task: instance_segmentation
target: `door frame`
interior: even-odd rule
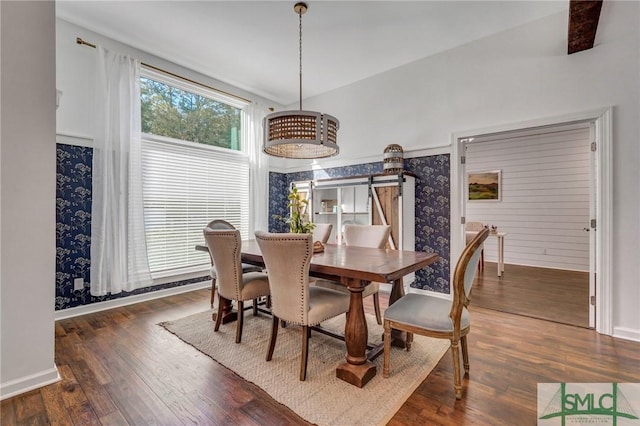
[[[612,253],[612,122],[613,107],[606,107],[600,109],[495,126],[479,129],[453,132],[451,136],[450,179],[451,179],[450,254],[451,263],[458,258],[464,247],[465,240],[464,227],[461,221],[464,212],[465,180],[465,166],[460,162],[464,152],[462,139],[484,135],[579,122],[593,122],[595,126],[595,140],[596,146],[595,159],[597,163],[595,193],[595,203],[597,230],[595,237],[595,250],[597,278],[595,316],[595,330],[601,334],[612,335],[612,269],[611,265]]]

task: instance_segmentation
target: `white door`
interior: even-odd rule
[[[596,298],[595,294],[597,282],[596,236],[597,226],[596,220],[597,214],[596,208],[597,204],[596,200],[597,176],[597,160],[596,151],[597,147],[595,123],[593,121],[590,125],[590,139],[591,143],[590,150],[590,169],[589,178],[590,182],[589,189],[589,212],[590,222],[583,228],[585,232],[589,232],[589,324],[589,328],[595,328]]]

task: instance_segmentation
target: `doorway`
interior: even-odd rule
[[[452,159],[451,163],[452,177],[452,196],[451,200],[452,224],[460,224],[451,228],[452,236],[451,241],[452,259],[456,258],[464,246],[465,221],[467,214],[469,191],[467,172],[472,171],[467,165],[467,145],[477,140],[478,146],[484,141],[517,137],[530,137],[556,131],[581,129],[589,134],[587,161],[589,167],[588,200],[585,205],[588,212],[585,219],[575,220],[584,221],[579,228],[571,230],[573,239],[588,241],[588,248],[582,250],[582,258],[587,257],[585,269],[589,280],[589,296],[584,307],[589,313],[589,326],[604,334],[611,334],[611,278],[610,261],[611,227],[610,218],[611,200],[610,196],[611,180],[610,174],[611,152],[611,109],[607,109],[560,117],[473,131],[454,133],[452,137]],[[541,268],[546,274],[548,269],[579,271],[580,268],[563,268],[561,264],[527,262],[522,260],[523,253],[516,254],[516,242],[523,239],[517,235],[517,222],[508,224],[486,223],[498,227],[498,231],[510,231],[514,232],[510,255],[508,234],[505,238],[504,256],[507,265],[501,279],[503,291],[510,265],[519,265],[525,268]],[[569,248],[561,247],[562,241],[532,232],[532,240],[542,240],[543,245],[519,251],[538,251],[537,256],[549,260],[563,260]],[[538,176],[544,181],[550,173],[544,170],[554,161],[554,155],[540,161],[540,166],[532,168],[534,178]],[[507,172],[516,160],[503,159],[503,163],[495,163],[489,167],[493,171]],[[488,265],[492,265],[492,257],[497,255],[495,248],[491,249],[492,241],[488,240],[486,244]],[[502,196],[513,196],[514,183],[505,181]],[[530,210],[521,206],[512,209],[512,213],[525,215]],[[532,155],[525,143],[521,156],[525,159]],[[541,271],[529,270],[526,276],[542,276]],[[488,203],[481,205],[485,213],[495,209]],[[547,290],[548,301],[553,299],[555,291]],[[526,197],[527,189],[520,189],[519,197]],[[496,216],[486,221],[504,220],[504,216]],[[555,198],[576,199],[566,194]],[[533,179],[530,183],[534,189],[538,183]],[[537,302],[542,312],[545,302]],[[560,169],[568,167],[564,164],[556,165]],[[540,192],[536,195],[544,197],[544,191]],[[498,201],[506,203],[503,197]],[[599,283],[596,289],[596,275]]]
[[[473,224],[483,224],[495,231],[484,245],[484,258],[487,265],[477,273],[478,282],[473,291],[473,305],[584,327],[594,326],[589,322],[590,270],[590,223],[593,201],[591,180],[596,176],[591,169],[594,164],[590,147],[593,123],[582,122],[534,129],[517,130],[498,134],[479,135],[461,140],[464,145],[467,195],[464,199],[466,228]]]

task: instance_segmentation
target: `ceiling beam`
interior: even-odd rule
[[[603,0],[570,0],[568,34],[568,54],[570,54],[593,48],[594,44],[599,18]]]

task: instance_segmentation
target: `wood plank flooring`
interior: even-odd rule
[[[306,424],[296,414],[275,402],[263,391],[242,379],[158,326],[158,322],[176,319],[209,308],[209,290],[193,292],[60,321],[56,325],[56,363],[63,378],[61,382],[3,401],[0,407],[0,424],[5,425],[177,425],[188,424],[211,425],[261,425]],[[595,331],[471,306],[472,330],[469,336],[470,377],[463,380],[463,400],[456,400],[453,389],[451,356],[447,353],[428,377],[408,399],[388,424],[397,426],[422,424],[457,425],[536,425],[536,385],[540,382],[640,382],[640,343],[599,335]],[[367,312],[373,312],[370,300],[366,300]],[[382,294],[382,305],[387,306],[387,298]]]
[[[583,327],[589,327],[589,285],[587,272],[582,272],[523,266],[515,265],[505,265],[505,271],[502,277],[497,277],[497,264],[492,262],[485,262],[484,270],[477,273],[471,299],[474,306],[486,308]]]

